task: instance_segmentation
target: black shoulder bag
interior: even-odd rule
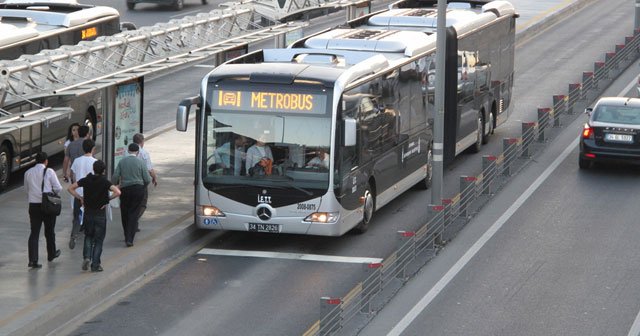
[[[57,216],[61,214],[61,209],[62,201],[60,196],[54,192],[44,192],[44,182],[46,177],[46,173],[48,169],[45,167],[43,175],[42,186],[41,184],[42,197],[41,208],[43,213],[47,215],[53,215]]]

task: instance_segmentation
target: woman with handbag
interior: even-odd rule
[[[48,260],[51,261],[60,256],[61,251],[56,249],[55,238],[55,230],[56,218],[59,213],[61,204],[59,203],[60,199],[57,194],[63,189],[54,171],[47,167],[48,163],[48,158],[47,154],[43,152],[36,153],[36,165],[25,172],[24,179],[24,185],[27,193],[29,205],[29,214],[31,230],[28,242],[29,267],[34,269],[43,267],[38,262],[38,249],[40,229],[44,223]],[[43,207],[43,198],[47,203],[50,207]],[[47,210],[53,208],[53,210]]]

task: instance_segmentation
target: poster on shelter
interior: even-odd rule
[[[143,97],[142,78],[131,82],[122,83],[116,86],[115,104],[114,131],[113,139],[114,143],[114,151],[113,170],[119,162],[127,153],[128,145],[132,143],[133,135],[141,132],[142,126],[142,107]]]

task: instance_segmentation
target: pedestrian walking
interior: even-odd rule
[[[25,172],[24,179],[24,185],[28,198],[29,206],[28,210],[30,222],[30,234],[28,242],[28,267],[36,269],[43,266],[37,262],[39,254],[38,250],[40,230],[44,223],[44,236],[45,234],[47,253],[49,262],[60,256],[61,251],[56,249],[55,236],[55,232],[56,216],[45,214],[42,210],[42,196],[43,192],[54,192],[59,193],[62,189],[60,182],[52,169],[47,168],[48,162],[48,158],[47,154],[43,152],[36,153],[36,165]]]
[[[69,178],[71,183],[76,182],[73,180],[71,168],[75,160],[76,159],[84,155],[83,145],[83,141],[90,138],[90,129],[87,125],[78,126],[78,136],[77,140],[71,141],[67,146],[65,153],[65,161],[67,161],[68,168],[63,167],[64,171],[62,172]],[[75,247],[75,241],[74,237],[77,237],[78,233],[81,229],[80,224],[80,211],[81,211],[79,203],[74,198],[72,206],[72,224],[71,237],[69,243],[69,248],[72,249]]]
[[[112,183],[118,185],[121,191],[120,201],[121,217],[125,239],[125,243],[127,247],[133,246],[139,215],[141,210],[145,186],[151,182],[151,177],[144,162],[137,158],[139,151],[139,147],[135,142],[128,145],[128,155],[120,160],[116,168],[112,177]]]
[[[71,173],[71,181],[73,184],[93,172],[93,165],[96,160],[94,157],[95,153],[95,142],[91,139],[84,139],[82,142],[83,155],[74,159],[70,169]],[[69,249],[74,249],[76,244],[77,237],[82,229],[81,213],[82,205],[78,198],[74,198],[73,207],[73,212],[74,216],[72,229],[69,244]],[[78,189],[78,194],[83,195],[83,189],[82,187]]]
[[[149,173],[151,177],[151,182],[155,188],[157,185],[157,176],[148,152],[144,147],[145,140],[144,135],[140,133],[136,133],[133,137],[133,142],[139,145],[138,158],[142,159],[146,166]],[[139,225],[139,220],[142,216],[146,210],[147,206],[149,191],[148,185],[145,185],[143,201],[142,202],[141,209],[138,220],[138,227],[136,228],[136,232],[140,232]]]
[[[72,184],[68,189],[69,193],[83,205],[84,209],[83,221],[85,238],[84,239],[83,257],[82,270],[88,270],[90,264],[92,272],[99,272],[103,271],[101,263],[101,256],[103,248],[103,243],[106,233],[106,210],[110,200],[120,196],[121,191],[104,176],[106,166],[104,162],[100,160],[95,160],[92,165],[92,173]],[[83,194],[77,192],[83,188]]]
[[[67,153],[68,145],[72,142],[80,138],[78,132],[80,127],[79,123],[75,122],[68,126],[68,133],[66,139],[64,143],[64,151],[65,155],[63,161],[63,177],[65,182],[70,182],[69,176],[67,174],[70,168],[70,158]]]

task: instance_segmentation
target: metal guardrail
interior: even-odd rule
[[[531,159],[535,145],[541,145],[548,141],[551,130],[560,131],[563,124],[563,119],[575,119],[579,114],[574,113],[574,109],[582,105],[583,108],[591,104],[620,73],[640,57],[640,30],[636,30],[633,36],[625,38],[625,44],[615,45],[615,52],[606,53],[603,61],[594,62],[594,72],[584,72],[582,83],[570,83],[567,95],[554,95],[552,108],[539,108],[536,121],[522,123],[521,137],[503,139],[502,152],[498,155],[483,155],[482,160],[482,171],[476,176],[461,176],[459,192],[451,198],[442,200],[440,205],[429,205],[430,219],[416,231],[398,231],[398,248],[381,262],[364,265],[364,273],[363,280],[359,282],[343,297],[322,297],[320,307],[321,317],[305,332],[303,336],[328,335],[350,335],[358,333],[411,277],[415,273],[437,255],[442,246],[454,237],[479,210],[485,202]]]
[[[370,9],[371,0],[283,0],[242,0],[223,3],[219,5],[224,8],[248,8],[254,11],[262,17],[271,22],[278,22],[287,21],[290,19],[297,19],[304,14],[319,10],[326,10],[344,8],[365,8]]]
[[[248,8],[235,10],[217,10],[134,30],[99,38],[94,41],[84,41],[74,46],[64,46],[55,50],[45,50],[35,55],[24,55],[16,60],[0,61],[0,105],[38,95],[58,93],[74,89],[92,90],[96,88],[111,85],[115,82],[142,76],[145,74],[192,62],[200,61],[221,51],[235,48],[244,44],[256,42],[302,28],[306,23],[290,23],[263,28],[253,23],[254,12]]]

